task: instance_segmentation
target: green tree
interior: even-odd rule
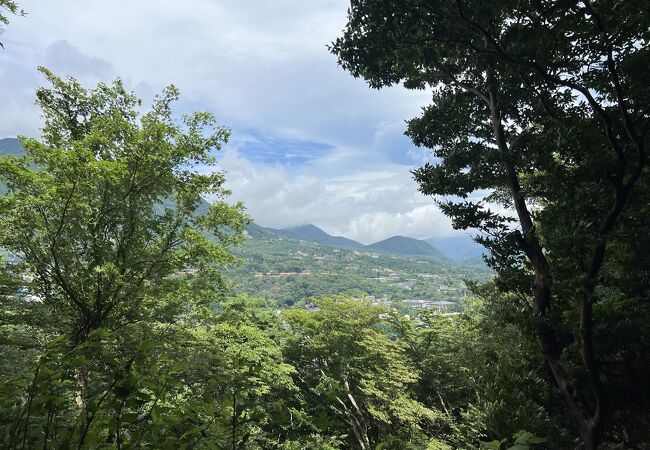
[[[216,160],[210,153],[227,140],[229,132],[209,113],[195,113],[184,117],[180,124],[173,118],[171,108],[179,93],[173,87],[167,88],[147,113],[139,113],[140,101],[125,90],[120,81],[87,90],[72,79],[62,80],[41,68],[53,87],[37,91],[37,98],[44,115],[43,141],[21,138],[26,156],[0,158],[0,180],[9,190],[0,199],[0,245],[21,260],[11,285],[3,285],[2,294],[13,301],[3,302],[0,333],[4,355],[12,359],[1,366],[0,404],[9,414],[2,414],[3,437],[10,447],[74,444],[82,447],[90,442],[113,442],[119,448],[128,437],[156,442],[164,426],[181,425],[179,410],[189,417],[206,414],[195,400],[173,403],[189,389],[183,382],[183,369],[193,361],[171,358],[192,325],[201,322],[192,315],[221,297],[227,289],[220,270],[235,261],[227,249],[241,241],[246,220],[242,204],[228,205],[223,173],[197,170],[197,165],[211,167]],[[169,410],[167,425],[153,419],[159,409]],[[26,304],[21,296],[25,291],[39,301]],[[189,443],[195,438],[187,429],[180,434]],[[209,205],[202,196],[208,194],[218,199]]]
[[[367,302],[342,297],[333,299],[314,300],[319,309],[315,311],[296,309],[287,310],[283,315],[290,327],[290,335],[285,351],[287,361],[296,368],[296,382],[306,397],[307,409],[321,428],[330,432],[337,430],[344,435],[351,434],[354,438],[355,446],[364,450],[369,450],[380,444],[387,448],[404,448],[408,445],[422,444],[425,439],[422,431],[439,418],[439,413],[426,407],[411,397],[410,388],[417,380],[417,372],[410,366],[400,345],[390,340],[383,331],[379,329],[381,309],[372,306]]]
[[[468,299],[463,312],[456,315],[442,315],[422,310],[415,319],[396,313],[391,313],[390,326],[399,342],[403,343],[412,365],[418,369],[420,376],[414,390],[415,398],[426,405],[444,411],[446,421],[442,422],[435,435],[453,448],[475,448],[482,440],[499,439],[524,429],[549,438],[550,448],[566,448],[571,446],[571,440],[567,438],[564,416],[556,411],[562,400],[549,386],[549,373],[542,355],[535,351],[536,341],[527,331],[526,315],[512,298],[499,292],[491,282],[476,288],[481,298]]]
[[[37,90],[37,98],[45,118],[43,141],[21,138],[26,156],[0,158],[0,178],[10,191],[0,199],[0,245],[18,255],[34,278],[33,290],[55,311],[64,331],[78,344],[97,328],[114,328],[156,313],[158,307],[187,308],[185,304],[157,305],[155,299],[160,294],[203,279],[222,287],[218,269],[235,261],[226,248],[240,242],[246,221],[241,204],[230,205],[225,202],[224,173],[195,171],[196,164],[211,166],[216,161],[209,153],[228,139],[229,130],[215,125],[215,119],[210,113],[195,113],[184,117],[182,125],[176,124],[170,108],[179,95],[174,87],[167,88],[146,114],[138,114],[140,101],[117,81],[111,86],[101,84],[89,91],[72,79],[62,80],[46,70],[40,69],[53,86]],[[207,207],[203,195],[214,195],[218,200]],[[187,270],[198,271],[195,277],[181,276]]]
[[[278,443],[277,436],[264,432],[273,429],[280,431],[283,418],[288,421],[290,412],[287,408],[288,401],[296,390],[291,375],[294,368],[283,362],[280,347],[263,331],[251,325],[222,323],[207,328],[202,334],[202,338],[208,342],[199,344],[197,350],[205,355],[206,369],[210,375],[210,389],[221,407],[213,426],[216,430],[212,440],[218,442],[217,448],[238,449],[261,448]]]
[[[649,267],[638,263],[647,259],[647,225],[641,218],[647,206],[648,187],[646,134],[650,125],[650,94],[646,87],[650,15],[640,2],[563,2],[389,1],[352,1],[347,28],[332,47],[343,67],[378,88],[403,81],[406,88],[433,90],[433,103],[424,109],[422,116],[409,122],[408,133],[416,144],[430,148],[440,161],[413,172],[423,194],[448,197],[439,204],[457,228],[477,228],[485,234],[480,240],[491,250],[490,264],[498,271],[498,286],[524,300],[542,352],[587,448],[596,448],[604,436],[611,441],[633,444],[645,440],[643,428],[634,417],[644,416],[640,423],[647,421],[647,386],[632,387],[627,380],[647,378],[647,351],[634,343],[642,333],[635,323],[638,316],[648,318],[647,293],[642,286]],[[479,202],[466,200],[475,191],[486,190],[491,194]],[[497,203],[514,214],[499,214],[489,207]]]
[[[116,332],[103,328],[93,331],[84,342],[72,348],[65,338],[52,341],[40,358],[37,369],[26,390],[26,402],[3,407],[3,443],[6,448],[59,448],[63,446],[81,448],[188,448],[230,449],[289,448],[303,439],[292,432],[291,418],[301,414],[289,408],[298,391],[291,377],[294,368],[283,362],[280,347],[263,326],[252,321],[245,323],[231,314],[204,312],[185,314],[164,322],[145,321],[129,324]],[[75,402],[77,387],[74,374],[82,367],[88,381],[83,409]]]

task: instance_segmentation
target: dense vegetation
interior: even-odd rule
[[[378,88],[400,82],[410,89],[432,88],[433,98],[420,117],[410,120],[407,133],[416,144],[431,149],[441,163],[427,164],[413,172],[423,194],[443,196],[439,204],[457,228],[478,228],[486,234],[480,239],[491,251],[490,264],[497,272],[496,284],[502,292],[519,296],[528,323],[586,448],[592,449],[607,441],[633,446],[648,442],[650,356],[643,338],[650,316],[648,293],[648,207],[647,137],[650,124],[649,56],[650,14],[644,2],[588,1],[405,1],[353,0],[346,29],[332,47],[343,67]],[[491,193],[481,201],[468,201],[468,195],[484,188]],[[514,216],[498,212],[502,209],[513,211]]]
[[[453,263],[434,254],[407,257],[266,235],[252,236],[243,205],[226,201],[225,174],[215,170],[214,152],[227,142],[229,131],[203,111],[177,119],[171,110],[180,93],[167,87],[147,109],[119,80],[90,89],[41,69],[50,85],[36,94],[44,119],[42,139],[21,138],[22,149],[0,157],[0,420],[0,447],[11,449],[167,449],[411,449],[648,448],[650,415],[649,279],[650,259],[649,189],[645,140],[650,123],[650,93],[647,88],[650,17],[642,2],[452,1],[353,0],[344,34],[331,46],[344,68],[378,88],[402,81],[408,88],[433,90],[433,103],[408,125],[414,143],[431,149],[440,162],[413,171],[423,193],[436,196],[456,227],[479,229],[495,277],[481,265]],[[453,299],[459,310],[451,314],[400,308],[405,298]],[[479,189],[490,193],[482,203],[466,200]],[[15,4],[0,0],[1,9],[17,12]],[[367,295],[391,300],[373,306]],[[351,242],[336,238],[331,243],[345,246]]]
[[[340,297],[311,300],[309,309],[300,307],[309,293],[287,290],[286,298],[234,296],[222,274],[250,280],[281,260],[256,249],[256,245],[284,257],[292,252],[313,256],[285,269],[318,271],[317,263],[336,275],[322,293],[345,291],[359,295],[367,280],[381,268],[412,274],[435,274],[458,287],[462,275],[486,277],[486,269],[451,265],[446,261],[365,254],[293,240],[249,240],[239,251],[242,267],[228,269],[236,260],[227,249],[242,241],[247,220],[240,207],[218,201],[207,207],[200,194],[226,195],[221,172],[205,175],[191,170],[194,163],[212,164],[208,151],[218,148],[229,134],[207,113],[192,114],[178,126],[169,112],[178,92],[169,87],[145,114],[138,113],[139,101],[118,82],[88,90],[73,80],[62,80],[43,69],[52,86],[36,93],[45,117],[44,140],[22,139],[23,152],[0,158],[0,175],[8,191],[1,197],[2,244],[9,262],[3,265],[0,341],[3,357],[0,373],[1,436],[5,448],[377,448],[453,448],[478,445],[481,440],[512,435],[522,429],[561,440],[564,424],[533,420],[511,421],[507,409],[524,409],[523,416],[541,405],[499,398],[500,380],[475,382],[477,377],[506,377],[510,374],[482,373],[496,347],[485,343],[505,339],[482,319],[489,311],[480,303],[467,303],[465,314],[454,316],[423,313],[418,321],[358,298]],[[529,375],[510,380],[535,391],[541,402],[549,402],[543,365],[504,351],[503,359]],[[358,274],[347,279],[340,277],[356,260]],[[537,442],[531,433],[517,437],[522,442]],[[303,299],[295,308],[276,308]]]

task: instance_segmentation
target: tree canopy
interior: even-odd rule
[[[376,88],[402,83],[409,89],[431,90],[432,102],[407,123],[406,135],[433,154],[433,161],[412,171],[422,193],[432,197],[458,228],[475,230],[496,276],[488,280],[485,270],[435,259],[400,259],[394,255],[358,255],[282,236],[249,235],[244,205],[231,201],[215,155],[231,134],[208,112],[175,115],[179,92],[171,85],[146,106],[118,80],[88,88],[40,68],[48,84],[35,93],[44,121],[41,139],[20,137],[21,146],[0,157],[0,369],[0,447],[13,449],[46,448],[290,450],[303,449],[418,450],[582,448],[645,448],[650,440],[650,302],[650,201],[646,138],[650,127],[649,54],[650,13],[641,0],[609,1],[352,0],[344,33],[330,46],[344,68]],[[454,291],[454,310],[413,309],[401,301],[411,296],[440,299]],[[375,286],[381,273],[415,278],[389,302],[372,295],[390,295],[391,289]],[[0,25],[19,12],[16,3],[0,0]],[[238,294],[244,286],[263,298]],[[246,241],[246,251],[231,252]]]
[[[181,126],[173,121],[171,108],[179,93],[173,86],[166,89],[155,101],[150,112],[139,114],[140,101],[117,80],[112,86],[101,84],[94,90],[86,90],[74,80],[61,80],[45,69],[41,70],[53,86],[37,91],[38,102],[44,113],[43,141],[22,138],[25,156],[3,158],[0,162],[0,176],[10,191],[0,199],[0,237],[3,247],[18,256],[35,278],[34,291],[45,303],[54,307],[74,341],[81,342],[94,330],[101,327],[115,327],[157,313],[156,297],[197,281],[174,275],[189,270],[196,271],[200,279],[210,279],[214,290],[222,286],[218,269],[235,261],[225,248],[241,241],[245,218],[241,204],[230,205],[225,202],[224,176],[221,172],[200,173],[195,168],[198,164],[211,165],[215,159],[210,153],[228,139],[229,130],[216,126],[215,118],[206,112],[185,116]],[[206,208],[202,195],[212,195],[218,200]]]
[[[647,376],[643,349],[621,356],[634,343],[640,315],[647,319],[646,267],[647,227],[640,219],[647,208],[648,188],[646,136],[650,125],[650,93],[646,87],[650,16],[639,2],[572,2],[376,1],[352,1],[347,26],[331,48],[344,68],[376,88],[402,82],[410,89],[432,89],[434,99],[419,117],[409,121],[407,133],[417,145],[430,148],[439,161],[413,171],[423,194],[438,196],[441,209],[452,218],[455,227],[481,230],[479,240],[491,250],[489,262],[498,272],[497,282],[503,291],[516,293],[528,315],[552,374],[587,448],[595,448],[604,436],[612,440],[631,429],[629,418],[646,409],[645,386],[631,389],[628,379]],[[623,360],[631,363],[623,373],[618,370]],[[478,192],[486,193],[481,201],[471,200]]]

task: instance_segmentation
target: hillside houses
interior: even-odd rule
[[[455,302],[445,301],[435,301],[416,299],[408,299],[401,302],[405,305],[411,308],[416,309],[433,309],[439,312],[446,312],[450,310],[454,306],[459,305]]]

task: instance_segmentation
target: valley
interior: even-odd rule
[[[369,246],[344,238],[331,236],[313,225],[298,227],[299,233],[294,233],[295,229],[275,230],[252,224],[247,229],[248,239],[244,245],[233,251],[242,263],[227,270],[226,275],[233,280],[233,289],[251,296],[263,298],[267,303],[279,306],[308,304],[310,299],[341,294],[367,298],[377,304],[390,305],[401,310],[408,310],[405,300],[422,300],[437,302],[452,302],[445,309],[452,311],[462,308],[458,302],[468,294],[465,280],[484,281],[492,276],[491,271],[479,260],[455,261],[448,258],[424,241],[401,237],[395,237]],[[383,249],[386,242],[390,243],[390,252]]]

